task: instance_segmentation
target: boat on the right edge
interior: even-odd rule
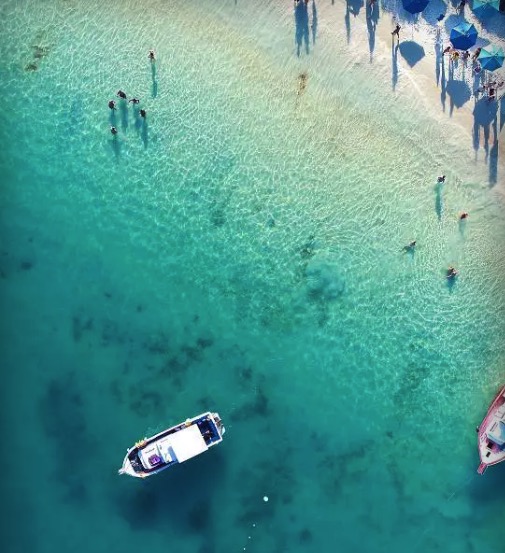
[[[479,453],[481,461],[477,471],[481,476],[489,466],[497,464],[505,460],[505,386],[503,386],[498,393],[491,404],[485,417],[479,427],[477,428]]]

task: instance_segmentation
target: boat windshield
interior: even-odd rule
[[[489,430],[487,434],[488,434],[488,439],[490,440],[500,447],[505,447],[505,423],[502,421],[496,421]]]

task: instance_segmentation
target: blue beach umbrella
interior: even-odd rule
[[[467,50],[472,47],[476,43],[477,37],[477,31],[473,24],[467,22],[463,22],[458,25],[451,30],[450,35],[450,40],[454,48],[462,50]]]
[[[500,0],[473,0],[472,8],[475,14],[480,15],[484,15],[493,11],[491,10],[499,11]]]
[[[505,55],[503,49],[493,45],[486,48],[482,48],[480,53],[477,59],[478,59],[482,68],[489,71],[493,71],[501,67],[504,63]]]
[[[412,14],[421,13],[427,6],[430,0],[402,0],[403,8],[407,11]]]

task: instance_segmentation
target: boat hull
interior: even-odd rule
[[[497,428],[502,429],[503,424],[505,428],[505,386],[503,386],[498,393],[491,404],[485,417],[480,425],[477,429],[478,433],[478,446],[480,459],[480,463],[477,472],[482,475],[488,467],[505,461],[505,444],[500,443],[500,438],[493,435],[493,431]]]

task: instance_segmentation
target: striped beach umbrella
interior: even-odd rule
[[[412,14],[421,13],[427,6],[430,0],[402,0],[403,8],[407,11]]]
[[[454,48],[462,50],[467,50],[476,44],[477,36],[477,31],[473,24],[466,22],[462,22],[451,30],[450,35],[450,40]]]
[[[472,10],[473,10],[475,14],[480,15],[490,14],[494,11],[499,11],[500,0],[473,0]]]
[[[489,71],[493,71],[501,67],[504,63],[505,55],[503,49],[494,45],[484,48],[482,48],[478,58],[477,58],[482,68]]]

